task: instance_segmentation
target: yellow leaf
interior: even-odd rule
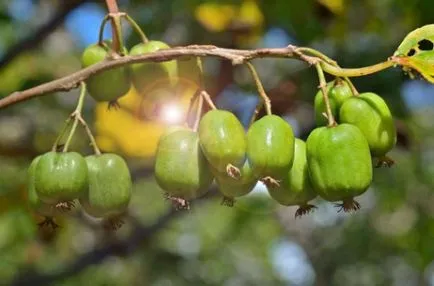
[[[224,31],[234,18],[236,9],[234,5],[221,4],[213,3],[204,3],[200,5],[195,9],[195,16],[196,20],[208,30],[214,32],[219,32]]]
[[[336,14],[342,14],[344,11],[344,0],[319,0],[317,1],[326,7],[332,12]]]
[[[262,26],[263,22],[264,22],[264,18],[263,14],[255,0],[246,0],[242,2],[242,3],[237,14],[236,20],[242,22],[246,23],[254,27]]]
[[[132,88],[129,93],[119,99],[119,104],[122,108],[108,110],[107,103],[98,103],[95,110],[95,120],[96,140],[99,147],[105,152],[113,152],[122,153],[128,156],[134,157],[151,158],[154,156],[160,136],[171,125],[167,123],[162,119],[158,120],[146,120],[139,116],[141,108],[145,108],[151,110],[155,102],[142,97]],[[187,111],[190,100],[195,91],[194,87],[181,82],[182,94],[174,100],[181,113],[181,118],[184,118]],[[182,124],[181,122],[175,125]]]

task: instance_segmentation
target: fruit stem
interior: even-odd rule
[[[74,118],[73,126],[72,126],[69,134],[64,146],[63,151],[63,152],[67,152],[69,146],[77,127],[79,120],[77,115],[81,115],[81,113],[83,106],[84,102],[84,98],[86,94],[86,84],[83,82],[81,82],[81,89],[80,94],[76,108],[72,114],[71,114],[70,118]]]
[[[322,69],[326,72],[333,75],[343,77],[358,77],[367,75],[375,73],[386,69],[393,66],[395,63],[392,61],[388,59],[389,60],[374,65],[358,68],[341,68],[337,66],[334,66],[330,64],[325,61],[322,61],[321,64]]]
[[[145,43],[145,44],[149,42],[149,40],[145,33],[144,32],[134,19],[127,14],[124,14],[125,19],[128,21],[133,28],[139,35],[143,43]]]
[[[207,103],[210,108],[214,110],[218,108],[216,107],[211,99],[210,95],[204,90],[202,90],[200,94],[200,96],[204,98],[204,99]]]
[[[346,81],[350,88],[354,96],[359,96],[359,92],[358,91],[352,82],[348,77],[344,77],[345,82]]]
[[[78,118],[79,121],[84,128],[88,136],[92,146],[96,155],[100,155],[101,153],[101,152],[98,147],[96,143],[96,141],[89,127],[85,121],[82,117],[83,116],[79,115]]]
[[[255,82],[259,94],[263,100],[266,110],[267,115],[271,115],[272,114],[271,109],[271,102],[265,91],[257,73],[255,68],[254,67],[250,62],[246,62],[247,67],[248,67],[251,74]]]
[[[72,119],[72,116],[69,116],[66,120],[63,127],[61,131],[57,137],[54,143],[52,148],[52,152],[56,152],[57,149],[60,141],[63,137],[69,127],[70,124]]]
[[[315,64],[315,65],[317,72],[320,84],[319,83],[319,88],[321,89],[324,101],[326,106],[326,110],[328,122],[328,126],[331,127],[336,125],[336,122],[333,115],[331,111],[331,108],[327,92],[325,76],[320,63]]]
[[[195,119],[193,127],[194,132],[195,131],[197,131],[199,124],[199,120],[200,122],[203,106],[203,98],[204,97],[200,96],[198,98],[198,103],[196,111]]]
[[[98,41],[98,45],[102,46],[103,44],[104,30],[105,26],[110,19],[110,17],[109,15],[105,15],[104,19],[102,21],[100,27],[99,25]]]
[[[251,126],[255,121],[259,113],[263,106],[263,102],[261,101],[262,102],[258,103],[256,107],[252,117],[250,121],[249,126]]]
[[[191,126],[191,124],[189,124],[192,116],[192,114],[191,114],[197,99],[200,97],[200,89],[197,89],[191,98],[190,101],[188,109],[186,113],[185,123],[189,126]]]
[[[199,81],[198,83],[199,87],[203,90],[205,90],[204,82],[204,78],[203,67],[202,61],[200,57],[196,57],[196,67],[197,65],[199,75],[198,80]]]

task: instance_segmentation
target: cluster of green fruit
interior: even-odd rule
[[[266,186],[271,197],[279,203],[288,206],[299,206],[295,216],[303,215],[315,207],[308,202],[319,196],[330,202],[343,202],[339,205],[344,211],[358,210],[359,204],[353,199],[367,190],[372,180],[372,157],[377,157],[381,162],[391,163],[385,156],[388,151],[392,149],[396,141],[396,132],[391,114],[385,102],[377,95],[373,93],[354,94],[348,84],[340,78],[327,84],[326,89],[332,113],[336,118],[332,125],[324,126],[328,121],[323,120],[326,107],[323,94],[319,91],[315,100],[316,119],[319,126],[311,132],[306,142],[294,137],[293,130],[287,122],[278,116],[269,114],[254,122],[246,132],[242,125],[232,113],[222,110],[211,110],[201,118],[197,132],[181,127],[170,130],[160,138],[155,161],[155,174],[158,185],[181,207],[189,206],[187,201],[205,195],[214,179],[224,197],[223,204],[232,205],[235,197],[243,196],[252,191],[258,181],[262,181]]]
[[[98,102],[108,101],[111,105],[116,104],[117,99],[126,94],[130,89],[132,84],[140,94],[144,94],[158,84],[169,86],[176,84],[178,71],[177,62],[172,60],[160,63],[140,63],[111,69],[92,76],[86,81],[89,94]],[[124,47],[120,55],[114,52],[111,48],[111,40],[100,43],[89,46],[83,52],[81,60],[82,66],[85,68],[109,59],[127,55],[134,56],[155,52],[161,50],[170,48],[166,43],[159,41],[150,41],[136,45],[128,52]]]
[[[44,223],[53,223],[51,218],[61,215],[75,205],[73,200],[78,200],[84,211],[91,216],[97,218],[103,218],[114,223],[113,227],[117,227],[117,218],[124,213],[130,201],[132,189],[132,183],[128,166],[122,157],[111,153],[92,155],[85,157],[75,152],[56,152],[52,151],[36,157],[32,162],[28,171],[28,196],[29,204],[35,212],[47,218]]]

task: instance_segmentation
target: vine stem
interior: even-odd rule
[[[146,35],[134,19],[127,14],[124,15],[125,18],[139,35],[143,43],[148,43],[149,41],[148,37]]]
[[[86,86],[84,82],[82,82],[81,85],[81,89],[80,94],[76,108],[72,114],[71,115],[69,119],[74,118],[74,121],[67,139],[64,146],[63,151],[63,152],[67,152],[68,149],[76,130],[79,120],[78,118],[81,114],[84,103],[84,98],[86,94]]]
[[[358,77],[367,75],[375,73],[386,69],[396,64],[392,61],[390,60],[386,60],[388,61],[383,62],[373,65],[365,67],[359,68],[348,68],[348,69],[337,67],[339,66],[334,66],[324,61],[321,62],[321,67],[324,71],[328,73],[336,76],[347,77]]]
[[[344,69],[331,66],[326,63],[317,57],[309,57],[296,51],[297,47],[291,45],[284,48],[271,48],[248,50],[230,49],[222,48],[210,45],[191,45],[189,46],[179,47],[161,50],[151,53],[134,56],[126,56],[104,61],[80,70],[76,72],[58,79],[38,85],[22,91],[16,91],[7,96],[0,99],[0,109],[32,98],[59,91],[68,91],[78,87],[80,82],[85,80],[94,75],[113,68],[136,63],[151,62],[161,62],[168,61],[188,56],[199,57],[205,57],[209,56],[213,57],[217,57],[231,61],[233,65],[239,65],[255,58],[292,58],[304,61],[311,65],[321,62],[325,67],[324,71],[336,76],[349,76],[353,75],[360,76],[360,73],[353,73],[358,70],[366,71],[367,68],[372,74],[372,70],[370,67],[357,69]],[[396,61],[380,65],[383,69],[388,66],[399,65],[403,65]]]
[[[323,97],[326,107],[327,118],[328,122],[328,126],[331,127],[336,125],[336,122],[332,113],[330,104],[327,92],[325,76],[320,63],[316,63],[318,64],[315,64],[315,69],[316,68],[319,80],[319,88],[321,89]]]
[[[113,43],[113,50],[116,52],[120,52],[121,48],[122,41],[121,36],[119,33],[120,29],[118,24],[116,20],[116,16],[111,16],[112,33]],[[115,15],[119,14],[119,9],[116,0],[105,0],[108,10],[111,15]]]
[[[340,68],[336,61],[335,61],[326,55],[321,52],[311,48],[307,47],[300,47],[296,49],[296,51],[309,54],[319,58],[330,64],[335,67]],[[358,96],[359,94],[357,90],[352,82],[348,76],[343,77],[343,78],[347,83],[352,91],[354,95]]]
[[[247,67],[248,67],[251,74],[253,78],[257,88],[258,92],[262,99],[265,106],[267,115],[271,115],[272,114],[271,109],[271,102],[265,91],[257,73],[255,68],[254,67],[250,62],[246,62]]]
[[[307,53],[313,56],[317,57],[334,66],[338,66],[336,61],[335,61],[321,52],[312,48],[306,47],[299,47],[295,49],[297,52],[306,53]]]

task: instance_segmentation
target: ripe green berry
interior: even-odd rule
[[[350,87],[345,81],[341,80],[335,80],[328,83],[326,88],[332,113],[336,121],[339,122],[339,112],[340,108],[344,102],[353,95]],[[317,126],[325,126],[328,124],[328,120],[324,115],[326,112],[326,106],[323,97],[322,91],[320,89],[316,95],[314,101],[315,119]]]
[[[193,131],[188,129],[175,129],[172,133],[167,133],[160,138],[157,149],[155,164],[155,177],[159,186],[168,194],[169,198],[185,200],[180,204],[185,207],[185,201],[199,197],[206,193],[213,180],[213,176],[207,161],[203,154],[199,144],[198,134]]]
[[[158,84],[170,85],[173,86],[177,83],[178,77],[178,66],[175,60],[158,63],[143,63],[133,64],[131,67],[133,84],[138,92],[145,95],[154,87]],[[135,45],[130,51],[131,56],[141,55],[154,52],[161,50],[170,48],[170,46],[163,42],[159,41],[150,41],[148,42]]]
[[[225,172],[219,172],[212,168],[212,171],[215,177],[219,190],[224,196],[222,203],[224,205],[233,206],[235,197],[243,196],[251,192],[257,183],[258,179],[254,174],[250,164],[248,160],[246,160],[243,166],[240,170],[240,178],[238,179],[234,178],[230,176]]]
[[[48,217],[54,217],[62,213],[53,205],[47,204],[40,200],[35,188],[35,175],[36,167],[41,157],[42,156],[37,156],[32,162],[28,170],[27,176],[28,182],[28,201],[30,208],[40,215]]]
[[[123,158],[115,154],[107,153],[100,155],[94,155],[86,157],[86,161],[89,177],[89,186],[86,192],[79,199],[81,205],[88,214],[94,217],[103,217],[107,218],[116,216],[124,213],[127,208],[131,198],[132,190],[132,183],[130,173],[127,165]]]
[[[35,175],[35,189],[38,196],[44,203],[55,205],[59,203],[67,203],[75,199],[77,199],[88,189],[88,171],[85,159],[78,153],[74,152],[57,153],[56,152],[49,152],[41,156],[36,166]]]
[[[233,113],[222,110],[211,110],[204,115],[199,124],[199,130],[198,128],[200,146],[209,163],[220,172],[226,172],[231,176],[237,178],[240,176],[239,170],[244,164],[246,156],[246,140],[245,131],[241,123]]]
[[[299,207],[295,215],[296,217],[301,216],[311,211],[316,207],[307,203],[317,196],[317,195],[313,188],[309,175],[306,154],[306,143],[300,139],[296,138],[295,141],[294,162],[292,167],[282,181],[279,187],[273,188],[268,188],[269,195],[280,204],[287,206],[292,206],[297,205]]]
[[[324,199],[330,201],[343,201],[341,208],[346,211],[356,210],[361,207],[353,198],[360,195],[366,191],[371,183],[372,179],[372,163],[368,143],[360,129],[353,125],[343,123],[333,127],[322,127],[314,129],[309,136],[306,143],[308,168],[312,184],[316,192]]]
[[[396,130],[392,115],[385,101],[375,93],[367,92],[359,95],[359,96],[348,99],[342,106],[340,112],[340,118],[342,123],[348,123],[356,126],[361,130],[368,142],[370,150],[372,155],[388,162],[392,162],[386,157],[386,153],[390,151],[396,144]]]
[[[93,75],[86,81],[89,94],[98,102],[103,101],[113,102],[120,97],[126,94],[130,88],[130,82],[126,67],[118,67]],[[81,63],[83,68],[85,68],[103,61],[107,59],[110,51],[105,47],[95,44],[86,48],[82,54]]]
[[[279,186],[279,181],[285,177],[293,165],[294,155],[294,136],[292,128],[285,120],[278,116],[274,115],[266,115],[252,124],[247,133],[247,156],[252,166],[254,173],[269,187],[274,187]]]

